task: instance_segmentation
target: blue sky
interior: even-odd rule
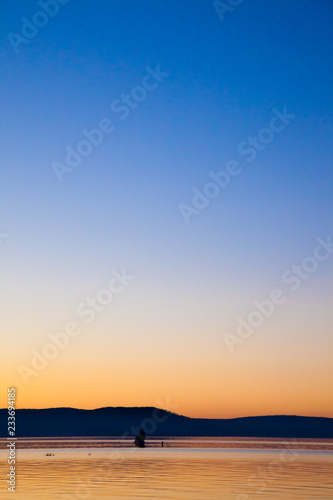
[[[128,337],[137,343],[136,328],[146,329],[146,315],[157,319],[144,335],[147,344],[163,322],[187,326],[176,335],[187,337],[191,328],[199,347],[208,334],[211,352],[224,351],[217,334],[232,326],[235,316],[246,312],[253,300],[264,296],[279,283],[282,272],[312,253],[317,237],[329,235],[332,225],[332,45],[332,4],[328,1],[278,2],[259,0],[242,2],[221,21],[210,1],[179,2],[119,1],[80,2],[71,0],[15,53],[7,34],[22,32],[22,15],[31,20],[40,7],[37,2],[3,2],[1,17],[2,53],[2,119],[0,233],[9,233],[0,246],[3,282],[1,286],[8,350],[18,343],[23,346],[12,367],[22,360],[32,344],[41,341],[45,331],[62,325],[80,299],[102,287],[111,269],[127,268],[136,275],[132,299],[123,298],[123,314],[132,319],[127,326]],[[192,204],[192,188],[202,190],[209,179],[209,172],[224,169],[229,160],[238,160],[243,171],[187,225],[179,212],[179,203]],[[81,131],[94,129],[104,117],[112,119],[116,129],[59,183],[51,163],[64,161],[67,146],[75,147],[84,138]],[[282,111],[283,107],[296,116],[250,163],[236,151],[240,143],[269,125],[274,108]],[[113,101],[142,83],[148,69],[158,66],[168,74],[123,121],[109,108]],[[313,315],[331,289],[331,265],[322,265],[300,293],[298,301],[313,304]],[[281,355],[291,334],[301,342],[304,317],[290,306],[290,328],[283,326],[279,347]],[[332,319],[327,307],[321,315],[321,330],[315,333],[327,340]],[[106,345],[112,316],[105,316],[97,333]],[[250,358],[256,348],[259,358],[263,351],[255,344],[247,349]]]

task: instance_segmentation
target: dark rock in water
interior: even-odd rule
[[[145,440],[146,434],[144,430],[144,429],[141,428],[139,433],[137,435],[134,441],[135,446],[143,448],[144,446],[145,448]]]

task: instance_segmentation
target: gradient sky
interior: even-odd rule
[[[24,15],[29,21],[40,8],[36,1],[4,1],[1,6],[2,73],[0,234],[9,235],[0,239],[1,363],[0,407],[6,406],[7,387],[16,386],[18,407],[70,406],[88,409],[103,406],[164,406],[189,416],[222,417],[268,414],[333,415],[332,392],[332,257],[320,263],[317,270],[295,291],[281,281],[282,274],[312,255],[318,239],[332,235],[333,193],[332,144],[332,27],[333,7],[330,1],[245,0],[221,21],[211,1],[71,1],[59,7],[59,12],[15,53],[6,34],[21,34]],[[254,308],[253,301],[266,299],[274,288],[282,288],[286,299],[245,342],[230,353],[223,337],[226,331],[235,335],[238,316],[247,317]],[[65,161],[66,146],[74,147],[84,138],[81,131],[96,128],[102,118],[112,119],[116,129],[59,183],[51,164]],[[178,207],[182,203],[192,205],[193,187],[202,191],[210,178],[208,172],[224,170],[228,161],[237,160],[243,171],[186,225]],[[49,341],[48,332],[60,332],[69,321],[76,321],[82,330],[46,367],[24,383],[17,369],[19,365],[31,366],[32,348],[40,352]],[[89,325],[75,311],[78,305],[104,288],[112,277],[112,271],[124,268],[135,277]],[[158,66],[169,75],[123,120],[109,108],[112,102],[142,83],[148,67]],[[269,125],[275,110],[284,108],[296,117],[249,163],[238,151],[239,144]]]

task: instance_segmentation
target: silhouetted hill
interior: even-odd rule
[[[152,407],[107,407],[91,410],[68,408],[30,409],[20,409],[16,411],[16,437],[100,436],[120,436],[124,435],[134,436],[140,427],[144,427],[148,435],[154,436],[231,436],[264,437],[286,437],[333,438],[333,418],[290,416],[264,416],[229,419],[213,419],[191,418],[179,415]],[[0,409],[0,437],[7,437],[7,409]]]

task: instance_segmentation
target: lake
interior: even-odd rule
[[[176,500],[180,499],[199,500],[316,499],[333,500],[333,440],[300,439],[210,438],[161,438],[147,439],[147,448],[139,449],[132,446],[133,439],[105,438],[41,438],[31,439],[21,438],[16,441],[16,496],[7,490],[6,475],[9,471],[7,444],[7,439],[0,439],[0,498],[45,500],[58,499],[68,500],[139,499]],[[164,447],[160,447],[163,439]]]

